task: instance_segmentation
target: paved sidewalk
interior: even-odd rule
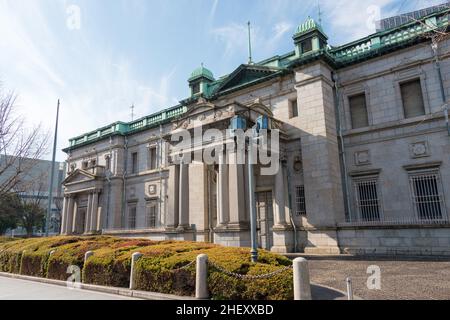
[[[399,257],[395,258],[383,257],[333,257],[323,258],[310,256],[305,258],[308,258],[311,277],[311,281],[320,285],[326,285],[344,291],[346,290],[346,277],[350,276],[353,281],[354,294],[366,300],[395,300],[399,299],[420,300],[450,299],[450,262],[449,258],[434,258],[432,259],[420,257]],[[367,268],[372,265],[379,266],[381,271],[381,290],[369,290],[367,287],[367,280],[370,274],[367,274]]]
[[[140,300],[135,298],[85,290],[70,288],[56,285],[48,284],[25,280],[2,277],[0,275],[0,300]]]

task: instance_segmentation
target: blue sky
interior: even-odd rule
[[[130,106],[134,103],[136,117],[141,117],[174,105],[188,95],[187,79],[192,71],[203,62],[217,77],[231,72],[239,65],[248,61],[246,21],[252,21],[253,54],[256,61],[293,50],[292,34],[296,26],[310,16],[317,18],[317,0],[97,0],[0,0],[0,80],[4,89],[14,90],[18,97],[19,111],[25,115],[29,126],[41,123],[50,130],[54,121],[56,101],[59,97],[62,101],[58,149],[66,147],[70,138],[119,120],[130,121]],[[372,21],[380,17],[385,17],[444,2],[431,0],[376,0],[368,1],[346,0],[320,0],[324,28],[330,39],[330,44],[339,45],[374,32]],[[65,154],[58,150],[58,160],[65,160]]]

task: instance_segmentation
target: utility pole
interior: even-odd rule
[[[134,111],[135,107],[133,103],[131,107],[130,106],[131,112],[131,121],[134,121],[134,117],[135,115]]]
[[[48,237],[49,235],[49,229],[50,225],[51,213],[53,198],[54,175],[55,167],[56,150],[57,146],[58,123],[59,117],[60,100],[58,98],[57,106],[57,110],[55,128],[54,136],[53,151],[51,169],[49,188],[48,197],[48,204],[46,221],[45,232],[45,236]]]
[[[249,57],[248,63],[249,65],[253,64],[252,58],[252,54],[251,37],[251,24],[249,20],[248,25],[248,41]]]

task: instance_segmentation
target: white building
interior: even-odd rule
[[[275,176],[259,176],[259,166],[255,166],[255,193],[258,218],[258,240],[260,247],[278,252],[450,254],[450,135],[444,114],[450,91],[449,41],[445,39],[433,51],[429,37],[434,29],[447,30],[449,10],[441,10],[415,21],[391,28],[339,47],[328,47],[328,39],[320,25],[310,18],[295,30],[292,52],[256,63],[241,65],[230,74],[217,79],[204,66],[194,71],[189,81],[192,95],[176,106],[130,123],[118,122],[72,139],[68,148],[68,176],[65,181],[65,196],[62,234],[86,234],[99,233],[156,239],[180,239],[212,242],[234,246],[250,246],[248,176],[245,164],[209,165],[199,162],[176,166],[168,156],[174,150],[169,138],[180,127],[192,131],[200,120],[204,129],[215,128],[225,132],[237,116],[251,128],[259,115],[267,116],[281,131],[281,168]],[[204,142],[192,148],[205,148],[208,143]]]

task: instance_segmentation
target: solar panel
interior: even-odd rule
[[[377,32],[382,31],[388,30],[413,21],[412,19],[419,19],[437,12],[450,8],[450,0],[449,2],[434,6],[407,13],[392,17],[386,18],[376,22],[376,26]]]

